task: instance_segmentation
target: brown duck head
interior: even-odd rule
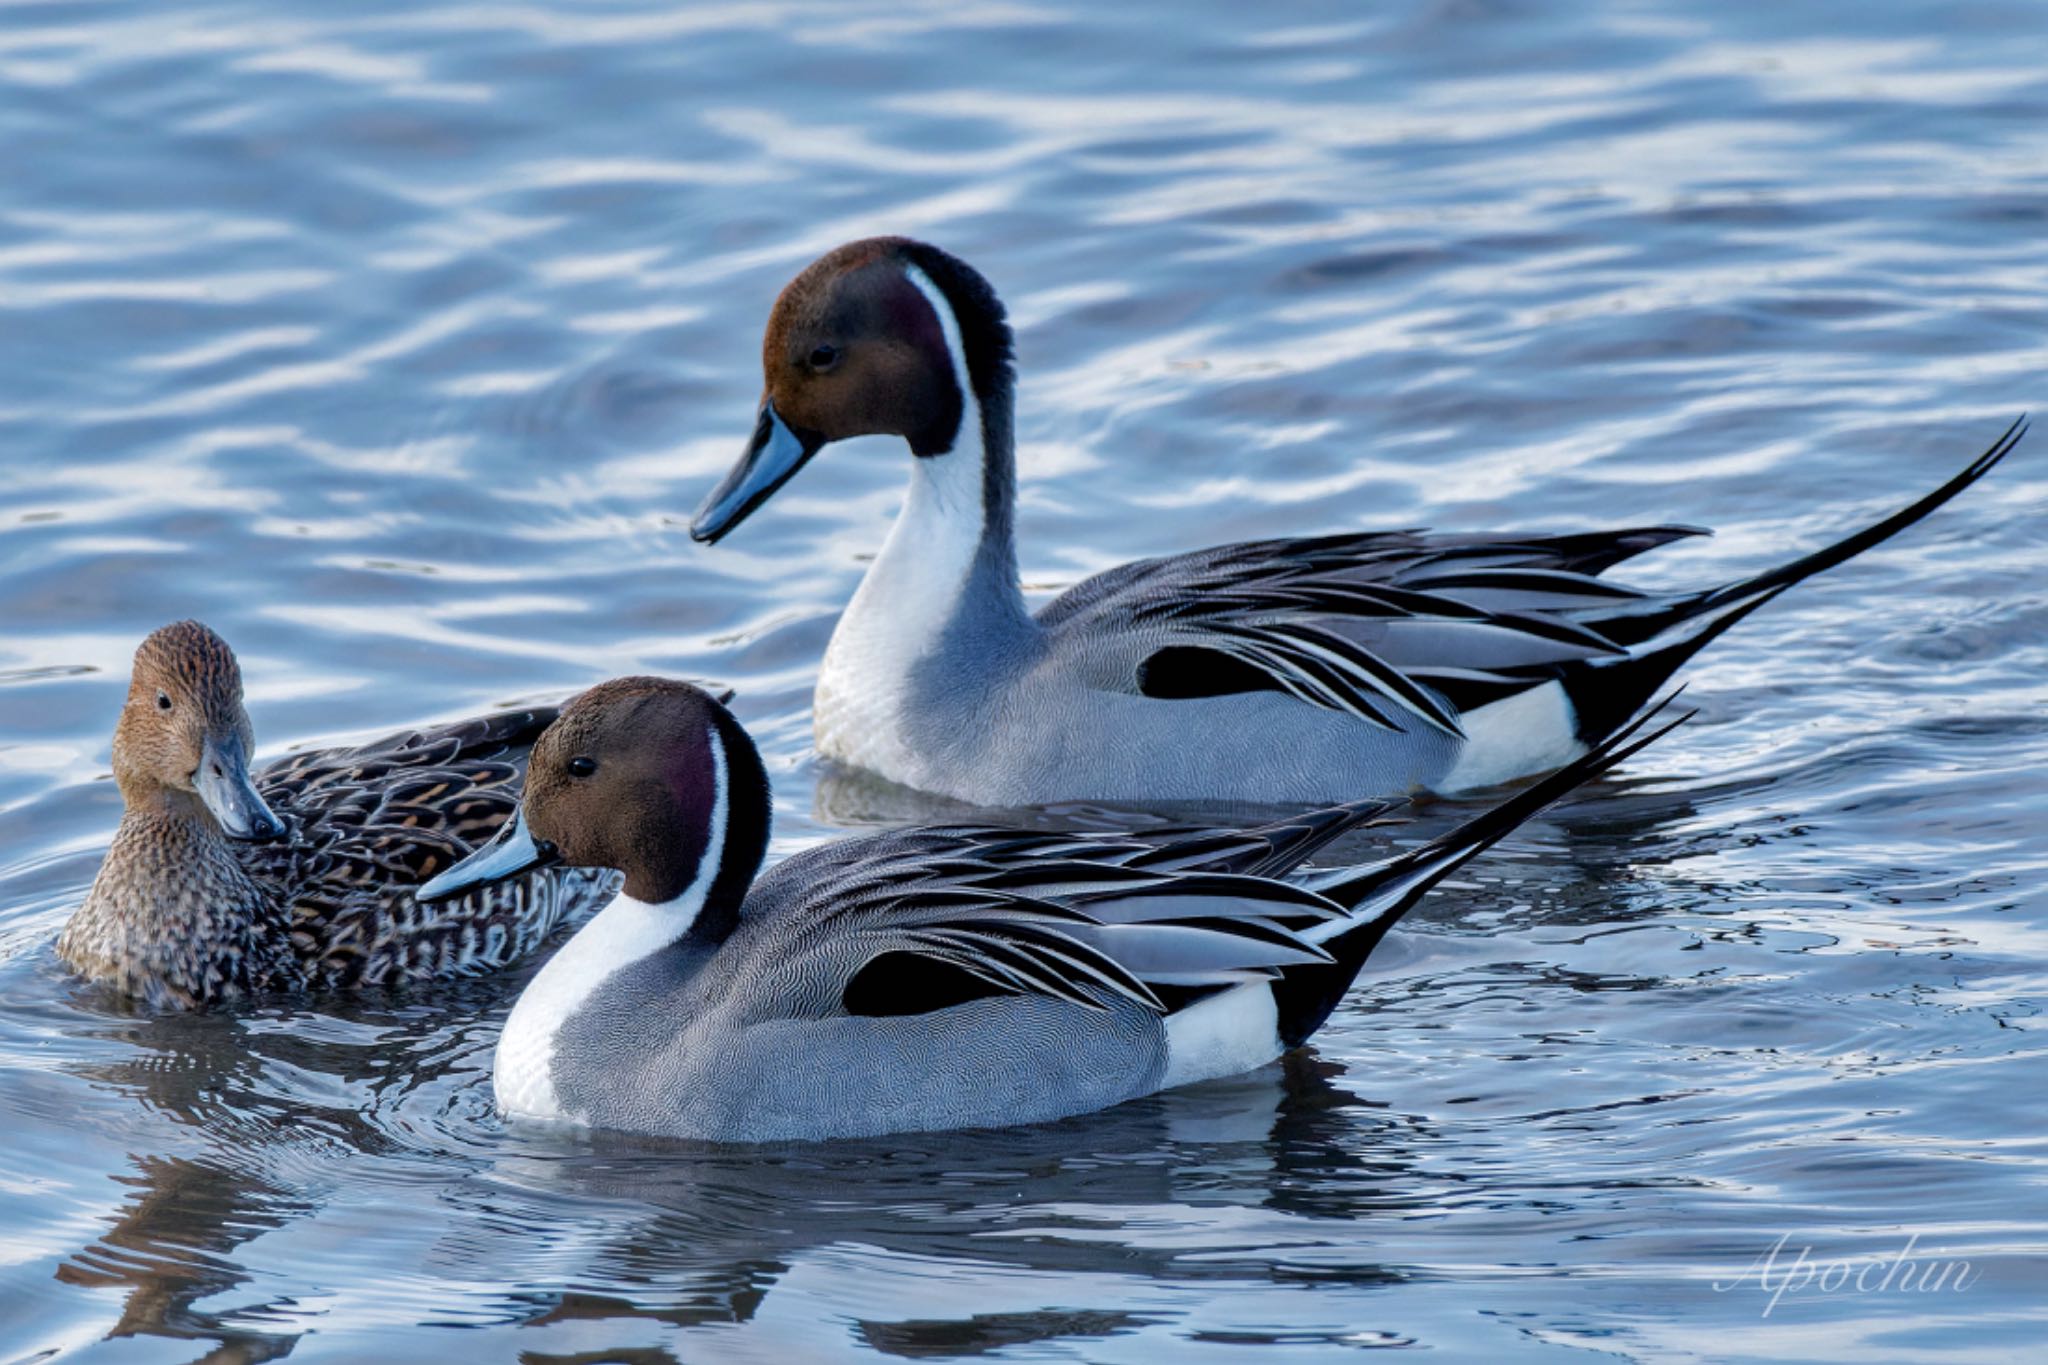
[[[157,809],[213,821],[229,838],[258,841],[280,838],[287,831],[252,785],[248,767],[254,732],[244,704],[240,669],[230,646],[204,624],[188,620],[165,626],[146,638],[136,653],[130,687],[113,741],[113,770],[129,810]]]

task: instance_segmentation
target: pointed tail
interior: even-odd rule
[[[1561,680],[1574,707],[1579,740],[1591,744],[1627,719],[1702,647],[1791,586],[1857,556],[1923,519],[1977,481],[2007,456],[2028,431],[2028,418],[2022,413],[1986,451],[1940,487],[1888,517],[1804,557],[1721,587],[1660,601],[1650,610],[1638,609],[1581,621],[1630,651],[1626,657],[1596,661]]]
[[[1322,1025],[1384,935],[1430,888],[1524,823],[1527,819],[1600,773],[1607,771],[1691,718],[1689,711],[1645,731],[1645,727],[1669,705],[1676,693],[1663,699],[1574,762],[1419,849],[1369,867],[1334,869],[1301,881],[1305,885],[1353,909],[1349,917],[1302,936],[1318,942],[1334,961],[1287,968],[1272,987],[1279,1007],[1279,1036],[1288,1047],[1296,1046]]]
[[[2026,434],[2030,423],[2026,414],[2020,414],[1991,447],[1943,485],[1898,512],[1848,537],[1785,565],[1702,595],[1696,613],[1706,615],[1725,605],[1766,595],[1840,564],[1877,545],[1920,520],[1962,492],[2003,460]]]

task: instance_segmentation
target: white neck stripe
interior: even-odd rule
[[[960,327],[949,299],[921,268],[907,262],[904,267],[906,277],[924,296],[940,323],[955,381],[962,400],[960,427],[954,434],[948,453],[961,451],[964,442],[978,457],[983,454],[983,434],[980,405],[966,358]],[[973,461],[978,470],[983,461],[978,458]]]

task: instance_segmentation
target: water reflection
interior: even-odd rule
[[[210,1161],[144,1156],[135,1159],[136,1174],[115,1179],[133,1190],[108,1232],[61,1264],[55,1274],[60,1283],[88,1290],[117,1290],[123,1294],[119,1316],[104,1336],[109,1340],[141,1335],[214,1343],[216,1347],[195,1359],[229,1365],[278,1359],[292,1352],[298,1335],[248,1327],[248,1320],[279,1312],[283,1302],[244,1304],[222,1310],[201,1310],[197,1303],[239,1288],[252,1278],[233,1255],[248,1241],[288,1221],[311,1214],[317,1206],[239,1170]]]
[[[154,1336],[216,1343],[206,1360],[259,1361],[288,1354],[301,1331],[296,1293],[287,1290],[231,1307],[201,1309],[199,1303],[250,1283],[262,1259],[248,1244],[326,1209],[353,1178],[403,1183],[408,1165],[461,1161],[481,1149],[476,1121],[488,1115],[488,1099],[477,1089],[479,1034],[494,1027],[518,985],[501,979],[414,986],[285,1006],[259,1004],[196,1014],[154,1014],[91,985],[72,985],[67,992],[82,1013],[69,1031],[97,1052],[67,1069],[147,1121],[126,1125],[147,1147],[129,1154],[130,1172],[113,1178],[129,1192],[98,1239],[64,1258],[55,1271],[58,1282],[86,1290],[122,1290],[123,1308],[106,1337]]]
[[[1127,1333],[1159,1319],[1154,1315],[1117,1311],[1047,1311],[1036,1312],[976,1314],[961,1320],[917,1319],[894,1322],[860,1320],[854,1324],[862,1342],[882,1354],[912,1359],[985,1355],[1013,1347],[1061,1341],[1088,1341]]]
[[[247,1284],[253,1277],[240,1255],[245,1244],[321,1207],[299,1181],[268,1175],[265,1148],[294,1142],[290,1131],[252,1102],[260,1088],[262,1063],[234,1016],[156,1016],[126,1008],[94,987],[80,987],[77,994],[128,1014],[127,1025],[108,1031],[134,1049],[109,1062],[81,1065],[76,1072],[139,1108],[187,1129],[198,1155],[131,1152],[132,1173],[115,1175],[115,1183],[129,1190],[108,1231],[64,1260],[54,1272],[58,1282],[88,1290],[119,1290],[123,1306],[105,1338],[148,1336],[215,1343],[205,1361],[254,1362],[279,1358],[293,1349],[298,1333],[251,1323],[267,1316],[289,1320],[283,1298],[214,1309],[197,1305]]]
[[[1341,1084],[1342,1070],[1304,1051],[1253,1075],[1147,1098],[1083,1119],[1027,1128],[790,1146],[760,1153],[597,1134],[564,1139],[559,1155],[502,1158],[491,1175],[551,1207],[630,1209],[591,1247],[587,1224],[576,1229],[578,1265],[596,1283],[649,1286],[633,1296],[567,1295],[528,1320],[537,1324],[572,1316],[644,1318],[680,1326],[748,1320],[796,1265],[825,1248],[851,1247],[910,1266],[971,1266],[973,1275],[1025,1271],[1060,1277],[1075,1295],[1102,1269],[1103,1238],[1128,1222],[1173,1222],[1203,1208],[1265,1209],[1303,1220],[1331,1220],[1332,1236],[1358,1237],[1351,1220],[1425,1206],[1433,1182],[1421,1179],[1405,1143],[1415,1136],[1403,1121],[1376,1112]],[[923,1354],[942,1341],[979,1352],[1014,1343],[1086,1338],[1142,1320],[1093,1310],[990,1314],[973,1293],[962,1293],[958,1318],[861,1323],[863,1340],[894,1353]],[[1190,1259],[1170,1240],[1156,1247],[1120,1245],[1118,1275],[1230,1280],[1268,1273],[1255,1257]],[[1370,1273],[1354,1267],[1353,1280],[1403,1278],[1398,1267]],[[1313,1228],[1295,1226],[1292,1237],[1314,1241]]]

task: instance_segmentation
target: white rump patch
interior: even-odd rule
[[[1273,1060],[1285,1051],[1278,1034],[1277,1004],[1270,983],[1261,981],[1235,986],[1170,1015],[1165,1021],[1169,1058],[1160,1089],[1166,1089],[1252,1070]]]
[[[682,894],[666,903],[648,904],[621,893],[569,940],[530,982],[510,1012],[496,1050],[493,1070],[494,1092],[500,1113],[543,1119],[577,1119],[563,1108],[553,1082],[552,1065],[558,1031],[614,973],[671,944],[687,933],[701,910],[720,869],[728,817],[728,775],[723,743],[715,729],[707,735],[714,768],[714,801],[707,847],[695,878]]]
[[[1467,738],[1455,764],[1433,787],[1438,793],[1453,794],[1558,769],[1588,751],[1575,735],[1576,715],[1562,685],[1554,680],[1466,713],[1460,719]]]

